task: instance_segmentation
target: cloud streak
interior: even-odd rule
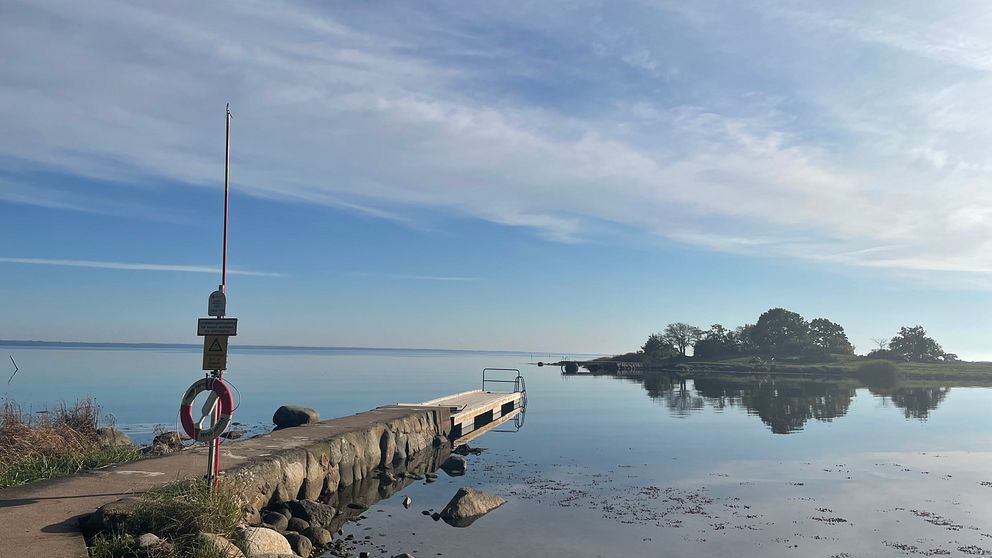
[[[0,257],[0,263],[72,267],[120,270],[139,271],[198,273],[204,273],[219,274],[221,269],[208,266],[144,263],[136,263],[84,260],[5,257]],[[265,277],[283,277],[283,274],[277,273],[229,269],[228,273],[234,275]]]

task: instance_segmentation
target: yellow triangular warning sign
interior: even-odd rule
[[[224,349],[218,339],[215,338],[212,343],[207,350],[209,352],[224,352]]]

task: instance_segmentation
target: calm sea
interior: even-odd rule
[[[852,383],[689,377],[684,384],[661,375],[631,381],[604,376],[561,376],[557,368],[528,367],[527,362],[549,356],[512,353],[361,350],[232,350],[227,377],[241,395],[235,417],[251,434],[265,430],[276,407],[289,403],[313,406],[326,418],[354,413],[387,403],[417,402],[479,386],[483,366],[520,368],[527,379],[529,405],[521,428],[511,424],[474,442],[488,451],[468,458],[468,475],[415,484],[370,508],[365,520],[347,528],[358,540],[368,536],[372,556],[410,552],[417,556],[523,557],[528,556],[950,556],[992,555],[992,438],[989,427],[992,391],[982,388],[917,385],[873,391]],[[138,441],[148,440],[154,424],[175,426],[180,394],[200,375],[198,349],[32,349],[7,346],[21,370],[1,393],[33,409],[90,395]],[[455,528],[420,513],[441,509],[459,486],[474,486],[503,495],[510,502],[467,528]],[[399,504],[405,494],[415,502],[409,511]]]

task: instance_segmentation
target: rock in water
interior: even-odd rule
[[[336,511],[334,507],[323,503],[307,500],[294,500],[286,503],[293,516],[305,520],[312,526],[320,526],[325,527],[331,524],[335,515]]]
[[[236,546],[223,536],[219,535],[201,532],[197,537],[207,549],[213,550],[215,554],[227,558],[245,558],[244,553]]]
[[[465,459],[463,457],[456,455],[452,455],[439,467],[451,476],[457,476],[464,475],[467,467]]]
[[[483,453],[487,448],[475,448],[471,447],[467,444],[461,444],[451,452],[458,455],[478,455]]]
[[[236,535],[244,541],[245,549],[245,553],[248,558],[253,558],[267,554],[273,554],[292,555],[293,551],[286,537],[274,530],[263,527],[243,527],[236,530]]]
[[[448,524],[457,527],[466,527],[490,511],[506,503],[506,500],[498,496],[470,488],[459,488],[457,493],[440,513],[440,517]]]
[[[318,412],[311,408],[293,405],[285,405],[278,408],[273,417],[273,423],[279,428],[283,428],[294,427],[319,422],[321,417]]]
[[[101,447],[111,448],[115,447],[130,446],[132,445],[131,439],[124,433],[112,427],[98,428],[96,434]]]
[[[405,497],[402,503],[404,507],[408,509],[411,507],[412,503],[412,499],[408,496],[406,497]]]

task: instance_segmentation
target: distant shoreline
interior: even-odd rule
[[[343,346],[303,346],[247,344],[245,345],[232,345],[231,349],[274,350],[297,350],[338,352],[347,351],[413,352],[437,353],[474,354],[480,353],[533,356],[540,359],[549,354],[553,358],[558,358],[562,355],[602,357],[607,353],[569,353],[563,352],[504,350],[465,349],[412,348]],[[92,349],[105,348],[158,349],[199,349],[203,346],[198,343],[147,343],[87,342],[28,340],[12,340],[0,339],[0,347],[35,348],[88,348]]]

